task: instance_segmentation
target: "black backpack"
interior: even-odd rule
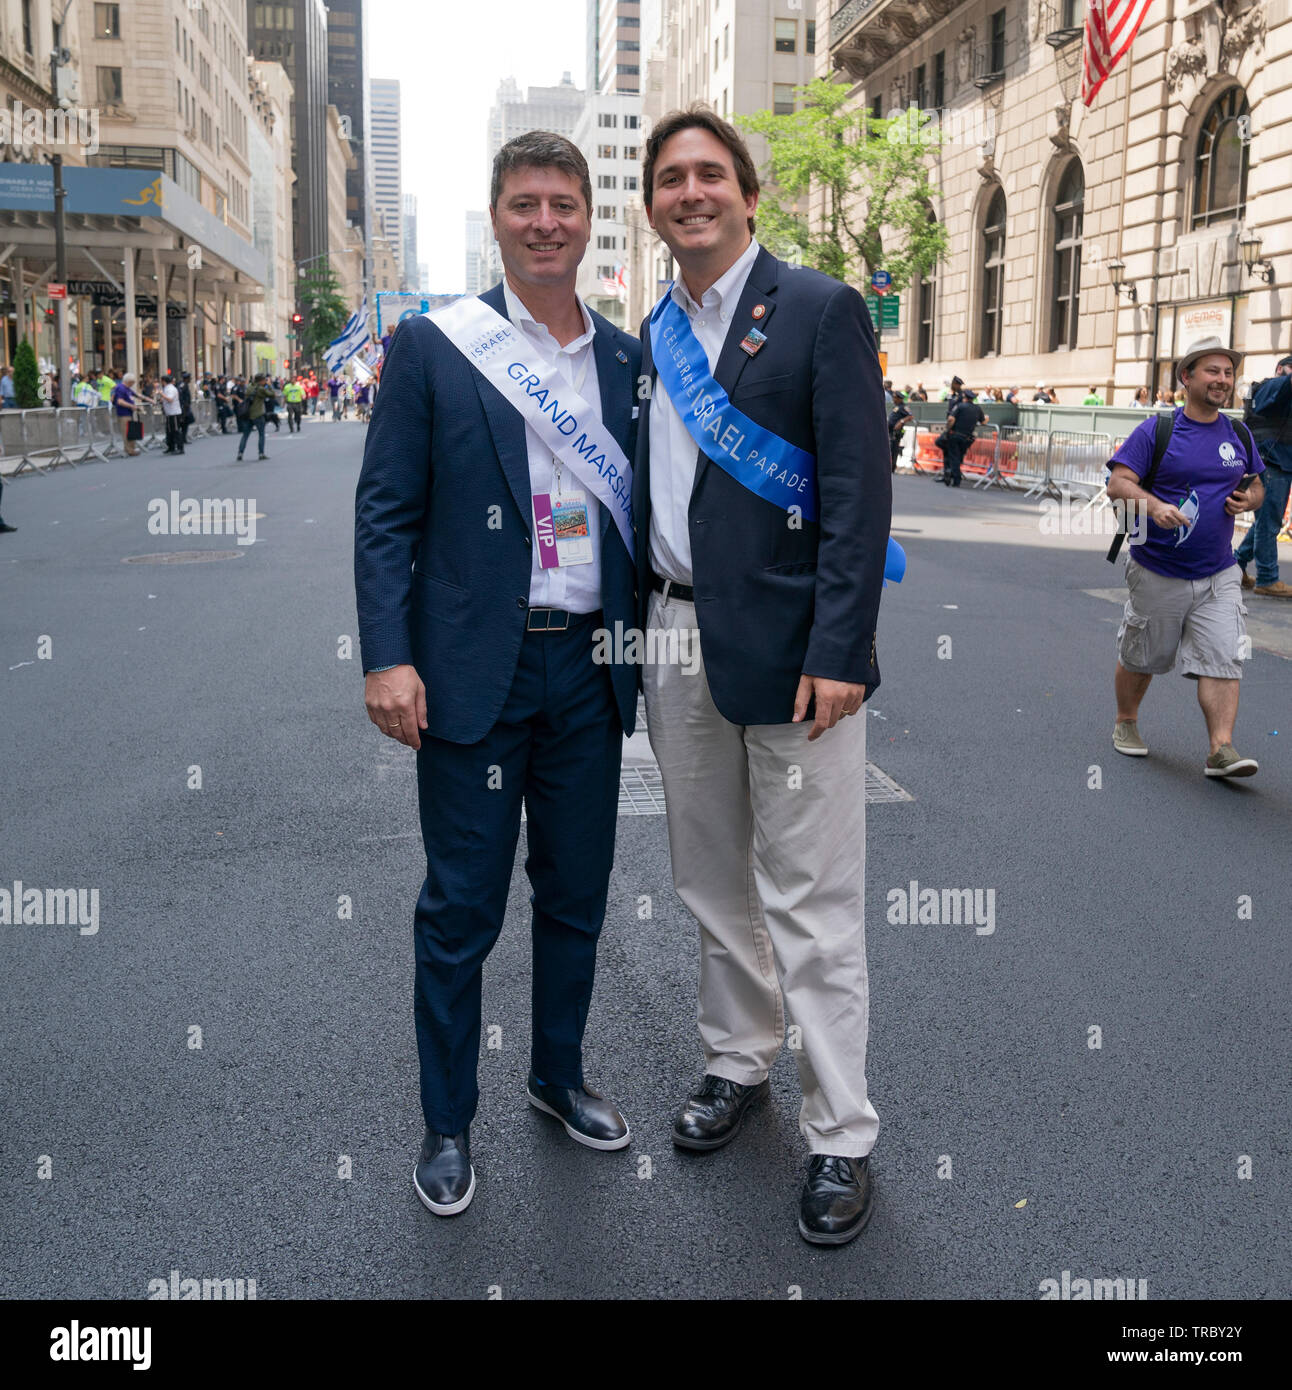
[[[1258,453],[1267,464],[1273,462],[1272,455],[1274,448],[1282,444],[1292,412],[1285,410],[1283,418],[1277,425],[1266,416],[1252,408],[1256,392],[1264,382],[1254,384],[1250,394],[1244,402],[1243,422],[1255,440]]]
[[[1155,423],[1154,446],[1149,470],[1140,481],[1139,486],[1146,492],[1151,492],[1153,483],[1168,446],[1173,430],[1175,414],[1173,409],[1171,413],[1158,413]],[[1244,422],[1232,421],[1235,431],[1243,442],[1246,451],[1249,467],[1246,471],[1257,471],[1251,468],[1255,447],[1250,429]],[[1123,516],[1122,527],[1113,538],[1106,556],[1108,562],[1115,562],[1125,538],[1125,522]],[[1116,460],[1110,460],[1107,466],[1110,470]]]

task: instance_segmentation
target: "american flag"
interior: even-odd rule
[[[1090,0],[1084,27],[1082,88],[1081,95],[1084,105],[1090,106],[1114,67],[1130,47],[1147,13],[1152,0]]]

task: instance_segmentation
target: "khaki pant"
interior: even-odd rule
[[[879,1119],[868,1098],[865,1071],[868,1018],[868,985],[864,939],[865,712],[844,718],[812,744],[806,741],[810,723],[740,726],[725,721],[712,702],[701,658],[699,669],[688,675],[681,664],[646,664],[644,678],[649,735],[664,785],[675,891],[699,922],[701,975],[698,1022],[708,1072],[745,1085],[765,1079],[788,1034],[804,1092],[799,1124],[812,1152],[860,1157],[872,1151]],[[655,594],[649,603],[649,627],[687,629],[696,626],[693,604]]]

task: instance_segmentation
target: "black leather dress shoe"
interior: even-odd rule
[[[599,1150],[617,1150],[628,1146],[631,1137],[628,1125],[615,1106],[585,1085],[580,1090],[539,1083],[531,1071],[527,1081],[527,1097],[532,1106],[560,1120],[569,1136],[585,1146]]]
[[[799,1229],[802,1236],[813,1244],[842,1245],[854,1239],[868,1223],[873,1211],[873,1186],[870,1175],[868,1157],[852,1158],[818,1154],[811,1157],[800,1203]]]
[[[766,1097],[770,1090],[766,1079],[757,1084],[745,1085],[706,1073],[698,1090],[689,1096],[675,1118],[672,1130],[673,1144],[690,1150],[703,1151],[716,1149],[731,1141],[739,1129],[746,1110],[755,1100]]]
[[[440,1216],[451,1216],[464,1211],[471,1201],[475,1190],[475,1177],[469,1154],[469,1127],[455,1136],[442,1135],[427,1129],[423,1145],[414,1174],[414,1184],[418,1197],[428,1209]]]
[[[0,520],[0,533],[10,533],[15,532],[18,528],[7,524]]]

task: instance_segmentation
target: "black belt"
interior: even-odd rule
[[[655,591],[664,594],[666,602],[671,598],[676,598],[688,602],[694,602],[694,590],[692,586],[653,575],[652,586]]]
[[[600,609],[587,613],[573,613],[556,608],[539,606],[528,608],[525,631],[538,633],[549,632],[563,632],[579,624],[600,619],[602,615]]]

